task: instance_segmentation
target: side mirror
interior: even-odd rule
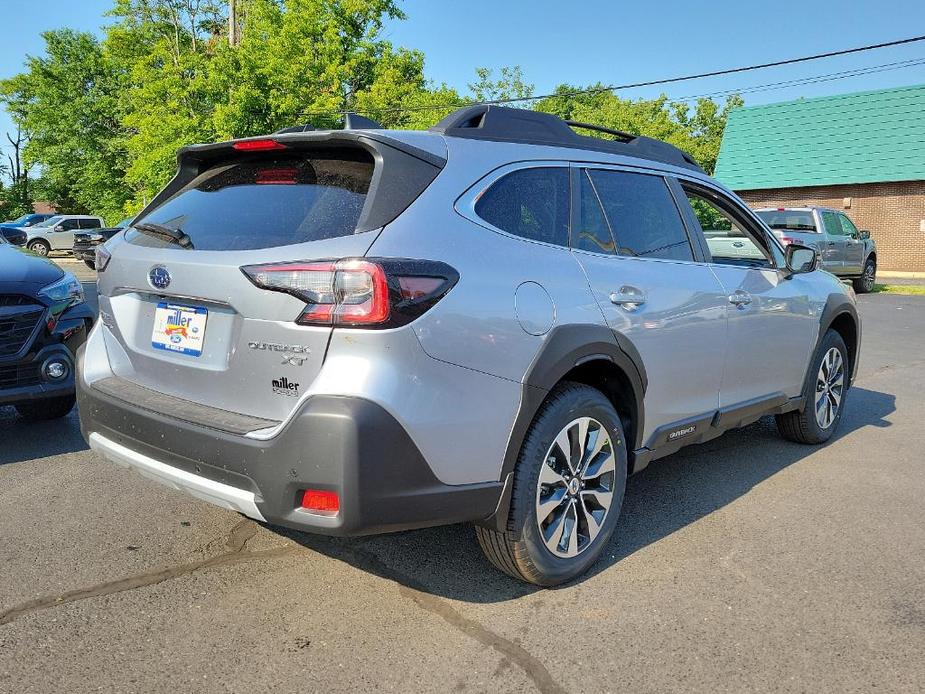
[[[812,272],[817,268],[818,258],[816,250],[812,248],[798,244],[790,243],[786,249],[786,265],[791,274],[802,274]]]
[[[859,233],[858,238],[861,240],[866,240],[870,238],[870,232],[867,230],[861,230]]]
[[[33,224],[33,222],[29,221],[31,222],[27,222],[23,225],[24,229],[26,227],[31,227]]]

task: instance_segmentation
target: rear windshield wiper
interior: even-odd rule
[[[179,228],[172,228],[161,224],[144,222],[133,225],[133,228],[141,233],[151,236],[168,239],[184,248],[194,249],[191,238]]]

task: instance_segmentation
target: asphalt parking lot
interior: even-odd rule
[[[0,407],[0,692],[309,691],[833,691],[924,691],[925,679],[925,297],[874,295],[860,298],[864,335],[860,378],[849,397],[839,436],[823,448],[805,447],[780,440],[770,419],[654,463],[630,480],[620,525],[610,549],[585,579],[557,590],[535,590],[497,573],[482,557],[471,527],[457,526],[352,540],[325,539],[260,525],[101,461],[86,448],[74,412],[62,422],[27,425]]]

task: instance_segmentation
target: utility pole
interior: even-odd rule
[[[229,44],[233,47],[238,45],[240,39],[239,36],[238,13],[238,0],[229,0],[229,19],[228,30]]]

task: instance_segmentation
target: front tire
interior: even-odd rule
[[[850,364],[846,346],[841,336],[830,328],[824,336],[810,368],[813,375],[804,394],[804,406],[802,411],[795,411],[775,416],[779,432],[785,439],[804,444],[820,444],[830,439],[836,430],[841,419],[849,384]]]
[[[612,404],[600,391],[582,384],[564,383],[555,388],[536,416],[527,434],[515,469],[508,530],[502,532],[478,526],[476,530],[480,545],[489,560],[499,569],[518,579],[541,586],[555,586],[581,575],[595,562],[612,537],[621,509],[627,476],[627,452],[622,423]]]
[[[42,240],[31,241],[27,246],[28,249],[37,255],[44,257],[48,256],[51,250],[50,245],[46,242]]]
[[[862,276],[853,280],[852,283],[855,292],[860,294],[865,293],[869,293],[873,290],[876,280],[876,264],[874,258],[868,258],[865,264]]]
[[[44,421],[61,418],[67,415],[73,408],[76,400],[74,395],[63,396],[19,403],[14,406],[20,417],[28,421]]]

